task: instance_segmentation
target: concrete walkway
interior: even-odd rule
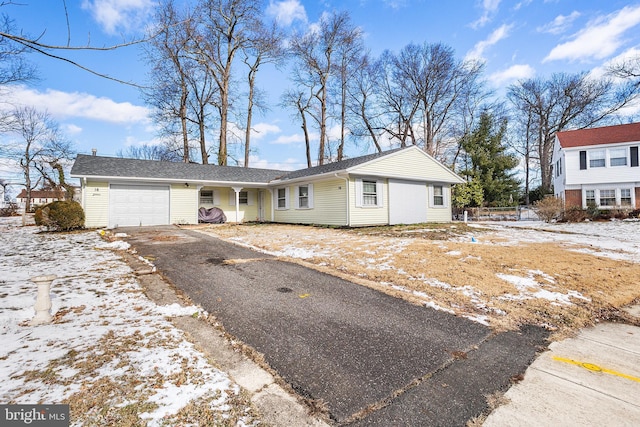
[[[510,402],[493,411],[483,425],[487,427],[508,426],[640,426],[640,327],[613,323],[602,323],[593,328],[582,330],[577,337],[552,343],[548,351],[539,356],[526,372],[523,381],[509,389],[505,396]]]

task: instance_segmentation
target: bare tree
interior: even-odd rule
[[[330,79],[335,73],[336,62],[339,62],[339,51],[344,45],[344,38],[353,31],[348,12],[336,12],[322,17],[317,28],[312,29],[304,34],[298,34],[291,38],[290,49],[296,63],[295,68],[303,70],[294,74],[293,83],[314,89],[313,95],[318,111],[313,116],[317,123],[319,131],[318,164],[324,164],[328,139],[327,131],[329,120],[329,85]]]
[[[382,152],[382,148],[379,141],[380,136],[380,132],[383,126],[379,124],[379,118],[383,115],[378,101],[379,97],[380,66],[378,62],[373,62],[367,53],[359,58],[354,64],[354,72],[347,88],[347,105],[350,112],[349,116],[351,132],[357,138],[370,138],[377,152]]]
[[[7,154],[18,163],[23,174],[27,200],[26,205],[27,212],[31,209],[31,191],[37,187],[43,179],[48,183],[55,186],[63,186],[67,187],[61,165],[62,161],[71,158],[74,154],[69,143],[62,135],[57,125],[47,111],[39,111],[33,107],[18,107],[13,112],[10,127],[10,134],[17,138],[7,150]],[[50,173],[55,170],[54,176]]]
[[[307,118],[313,114],[310,113],[312,96],[311,90],[306,93],[301,90],[289,90],[282,96],[282,105],[295,108],[295,116],[301,120],[301,127],[303,131],[305,142],[305,151],[307,162],[307,167],[312,167],[313,165],[311,154],[311,145],[308,121]]]
[[[256,86],[256,77],[259,69],[262,65],[270,63],[280,64],[285,55],[285,50],[282,44],[283,35],[274,22],[270,25],[264,25],[261,21],[256,21],[252,30],[252,35],[247,47],[243,50],[244,56],[243,61],[248,67],[247,81],[248,87],[245,130],[244,167],[249,167],[252,123],[254,107],[264,111],[267,107],[262,101],[262,92]]]
[[[199,13],[202,20],[202,32],[199,37],[194,40],[194,55],[202,65],[206,67],[217,87],[218,94],[216,107],[219,114],[219,132],[218,165],[227,165],[228,149],[228,126],[233,98],[233,67],[238,53],[244,48],[248,47],[251,39],[251,31],[260,15],[260,0],[203,0]]]
[[[167,145],[158,145],[145,144],[137,146],[130,146],[123,150],[123,149],[118,150],[116,154],[117,157],[147,160],[152,160],[172,162],[179,162],[183,160],[181,153],[178,152]]]
[[[541,170],[541,187],[544,192],[550,192],[552,183],[552,166],[551,162],[555,133],[563,130],[587,128],[611,118],[613,114],[637,98],[638,88],[631,85],[616,85],[608,78],[593,78],[585,73],[572,74],[558,73],[553,75],[548,79],[530,79],[521,81],[509,87],[507,96],[519,113],[520,120],[526,120],[530,132],[536,132],[533,136]]]

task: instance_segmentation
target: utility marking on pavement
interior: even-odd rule
[[[593,372],[601,372],[617,376],[637,382],[640,382],[640,378],[636,377],[613,370],[607,369],[597,365],[590,363],[577,361],[570,359],[557,356],[553,356],[552,359],[558,361],[566,363],[575,365],[586,369]]]
[[[311,294],[305,293],[306,294],[301,294],[300,293],[299,298],[303,299],[308,297],[312,295]]]

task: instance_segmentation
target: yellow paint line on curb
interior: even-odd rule
[[[553,356],[552,359],[558,361],[566,363],[575,365],[594,372],[601,372],[617,376],[637,382],[640,382],[640,378],[636,377],[613,370],[607,369],[591,363],[577,361],[570,359],[557,356]]]
[[[300,293],[299,298],[303,299],[308,297],[311,296],[310,294],[306,293],[305,294],[301,294]]]

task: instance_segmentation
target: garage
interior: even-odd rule
[[[418,182],[389,179],[389,222],[391,225],[400,224],[410,224],[427,222],[427,185],[423,182]]]
[[[109,194],[109,227],[138,226],[161,225],[169,224],[169,219],[170,193],[168,185],[115,184],[111,184]]]

